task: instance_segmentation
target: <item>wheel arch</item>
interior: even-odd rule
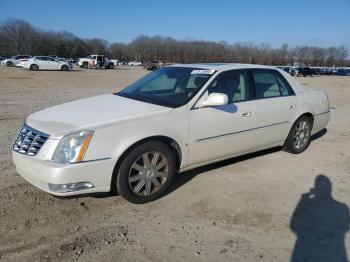
[[[310,119],[311,123],[311,130],[312,130],[314,123],[314,114],[313,114],[310,112],[306,112],[302,113],[298,118],[296,118],[293,124],[299,119],[304,116],[308,117]]]
[[[114,183],[115,180],[119,170],[120,166],[125,158],[128,154],[130,152],[135,148],[140,145],[146,142],[155,141],[157,141],[163,143],[169,147],[173,153],[175,157],[176,165],[176,170],[179,170],[182,163],[182,152],[181,148],[177,142],[173,139],[167,136],[159,135],[155,135],[157,136],[152,136],[144,138],[135,142],[131,145],[125,149],[116,162],[113,171],[111,183],[111,191],[114,192],[116,191],[116,183]]]
[[[304,116],[308,117],[311,121],[311,132],[314,125],[314,114],[309,111],[304,111],[306,112],[303,112],[297,116],[296,116],[294,120],[290,122],[289,130],[287,134],[285,135],[284,142],[284,144],[286,140],[289,134],[289,133],[294,125],[300,118]]]

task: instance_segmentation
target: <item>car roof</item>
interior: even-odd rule
[[[224,71],[234,69],[240,69],[255,68],[274,69],[276,70],[277,68],[273,66],[268,66],[252,64],[229,63],[195,63],[193,64],[174,64],[169,66],[172,67],[184,67],[197,68],[213,70],[220,71]]]
[[[270,66],[251,64],[228,63],[227,63],[197,63],[193,64],[177,64],[169,65],[169,67],[184,67],[206,69],[210,70],[214,70],[218,72],[221,72],[229,70],[240,69],[270,69],[278,71],[284,76],[291,85],[293,89],[296,92],[305,90],[303,89],[305,88],[299,84],[293,77],[286,72],[274,66]]]

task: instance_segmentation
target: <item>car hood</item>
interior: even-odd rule
[[[58,139],[67,134],[83,130],[93,130],[106,127],[112,125],[158,115],[170,112],[172,108],[165,107],[126,98],[111,94],[106,94],[66,103],[45,109],[29,115],[26,120],[26,124],[33,128],[45,133],[49,134],[51,138],[56,138]]]

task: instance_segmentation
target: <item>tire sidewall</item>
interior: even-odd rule
[[[157,199],[161,197],[169,188],[172,182],[173,178],[175,174],[175,161],[174,156],[170,148],[163,143],[156,141],[150,141],[152,142],[147,142],[138,146],[129,152],[129,153],[122,162],[120,166],[116,180],[117,188],[118,193],[123,197],[130,202],[137,204],[141,204],[149,202]],[[134,193],[130,188],[128,179],[131,166],[138,157],[145,153],[151,151],[155,151],[161,153],[167,159],[169,167],[169,173],[167,178],[165,182],[159,190],[149,196],[140,196]]]
[[[30,70],[34,71],[38,71],[39,67],[37,65],[33,64],[30,66]]]
[[[301,116],[301,117],[297,119],[293,125],[287,138],[285,142],[284,148],[289,152],[296,154],[297,154],[301,153],[307,149],[311,142],[311,134],[312,126],[310,118],[306,116]],[[299,148],[299,149],[294,146],[293,139],[294,132],[296,127],[301,121],[306,121],[309,126],[309,138],[307,143],[303,148]]]

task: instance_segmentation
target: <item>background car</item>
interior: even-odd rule
[[[298,75],[298,69],[296,68],[292,68],[294,67],[290,68],[289,73],[292,77],[293,76]]]
[[[132,61],[127,63],[129,64],[127,65],[132,66],[142,66],[142,62],[138,61]]]
[[[144,64],[144,68],[148,70],[152,70],[152,71],[156,70],[165,66],[167,64],[163,61],[149,61]]]
[[[85,58],[79,58],[77,61],[77,65],[81,67],[86,69],[89,68],[93,68],[98,69],[96,68],[103,69],[101,68],[110,69],[114,69],[115,65],[114,63],[103,55],[99,55],[95,54],[96,55],[90,55]]]
[[[312,77],[313,76],[313,72],[310,67],[299,67],[298,70],[298,75],[301,76],[305,76],[303,77],[310,76]]]
[[[68,71],[73,69],[73,68],[72,64],[68,63],[69,62],[60,61],[48,56],[36,56],[28,60],[24,67],[31,70],[35,71],[40,70],[57,70]]]
[[[3,60],[12,58],[12,56],[6,55],[1,55],[0,57],[0,61],[4,61]]]
[[[32,57],[29,55],[19,55],[8,59],[4,59],[2,62],[2,64],[7,66],[10,67],[16,66],[18,64],[22,61],[26,62],[30,58]]]
[[[336,74],[336,75],[343,76],[350,76],[350,69],[348,68],[341,68],[340,70],[339,68]]]

